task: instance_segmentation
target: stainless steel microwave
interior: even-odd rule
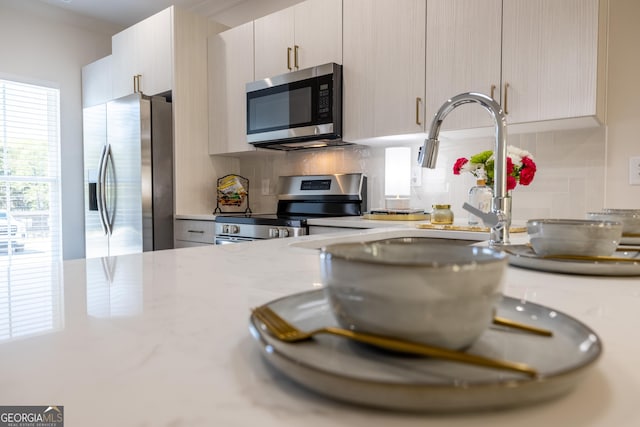
[[[247,141],[257,147],[285,150],[325,147],[331,145],[343,145],[342,136],[342,66],[333,62],[323,65],[292,72],[246,84],[247,132]]]

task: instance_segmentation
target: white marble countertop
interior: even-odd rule
[[[640,346],[636,326],[640,324],[640,278],[586,277],[545,273],[508,267],[505,294],[560,310],[591,326],[601,336],[606,351],[584,381],[569,395],[546,403],[503,411],[448,415],[406,414],[373,410],[336,402],[298,387],[265,363],[248,331],[249,309],[279,297],[316,288],[320,279],[317,251],[311,249],[327,243],[335,234],[219,246],[211,246],[154,252],[106,259],[74,260],[42,269],[3,258],[0,303],[0,393],[1,405],[65,405],[66,426],[320,426],[452,426],[531,427],[548,426],[615,427],[638,426],[637,394],[640,389]],[[355,239],[367,235],[403,235],[408,231],[391,228],[359,231]],[[431,231],[410,230],[412,234],[430,235]]]

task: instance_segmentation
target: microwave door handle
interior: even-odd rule
[[[100,221],[104,234],[108,234],[104,211],[105,207],[103,200],[104,188],[103,172],[105,167],[106,159],[106,150],[107,146],[104,144],[101,151],[98,169],[98,176],[96,186],[96,203],[98,210]]]

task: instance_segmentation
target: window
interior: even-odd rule
[[[0,79],[0,341],[60,328],[61,318],[62,293],[60,289],[61,254],[59,139],[59,90],[53,88]]]

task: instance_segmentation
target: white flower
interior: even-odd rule
[[[522,159],[524,157],[530,157],[533,161],[533,157],[530,152],[527,151],[514,146],[509,145],[507,148],[507,156],[510,157],[514,165],[521,165]]]
[[[477,170],[482,168],[483,166],[482,164],[474,163],[470,162],[465,163],[461,168],[461,172],[469,172],[473,173]]]

